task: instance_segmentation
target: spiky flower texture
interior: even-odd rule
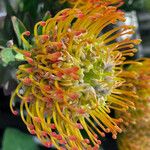
[[[24,32],[21,37],[22,40],[28,49],[22,50],[13,45],[13,49],[18,52],[23,54],[27,63],[19,66],[17,74],[17,77],[20,82],[12,96],[10,102],[10,107],[14,115],[18,113],[15,107],[16,98],[20,97],[20,114],[23,121],[31,134],[36,134],[39,139],[45,146],[49,147],[53,144],[58,149],[69,149],[76,150],[91,149],[95,150],[98,149],[101,142],[98,138],[100,136],[104,137],[106,132],[111,132],[114,139],[116,139],[117,133],[122,131],[117,124],[123,120],[120,118],[116,119],[109,116],[110,108],[122,111],[126,110],[130,107],[134,108],[134,104],[131,101],[137,98],[136,94],[132,91],[125,90],[121,87],[129,87],[125,80],[126,74],[123,70],[123,64],[137,63],[133,61],[126,61],[126,56],[133,56],[136,51],[134,45],[138,44],[141,40],[130,40],[129,38],[119,41],[118,38],[124,35],[129,35],[134,33],[134,27],[124,25],[110,29],[106,33],[106,29],[110,24],[115,24],[119,21],[125,21],[124,13],[115,6],[110,6],[106,4],[96,4],[94,5],[90,4],[79,8],[71,8],[65,9],[57,13],[56,15],[45,22],[42,21],[37,23],[34,28],[34,41],[31,45],[25,38],[30,35],[29,31]],[[85,131],[88,137],[89,138],[84,139],[81,129]],[[37,33],[40,26],[42,29],[42,34]]]
[[[108,5],[115,5],[119,6],[123,4],[125,2],[122,0],[59,0],[60,3],[64,3],[67,2],[73,6],[77,7],[82,5],[97,4],[104,4],[105,6]]]
[[[125,150],[123,149],[130,150],[134,150],[132,149],[139,150],[149,150],[150,144],[150,59],[148,58],[143,58],[138,61],[142,64],[140,65],[130,65],[127,70],[130,71],[131,76],[128,77],[128,82],[132,83],[133,86],[129,89],[131,90],[135,90],[138,96],[139,96],[138,100],[135,101],[136,110],[134,110],[124,113],[119,113],[119,115],[124,116],[124,121],[125,121],[122,128],[124,128],[124,133],[119,136],[118,141],[119,150]]]

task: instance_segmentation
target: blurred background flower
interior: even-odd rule
[[[128,78],[128,82],[132,83],[133,85],[132,89],[134,89],[137,93],[139,97],[137,101],[135,101],[136,110],[134,110],[124,113],[118,114],[125,117],[123,117],[123,118],[125,122],[124,122],[123,126],[124,130],[122,134],[119,135],[118,142],[119,150],[125,150],[123,149],[130,150],[134,150],[132,149],[141,150],[148,150],[150,146],[150,59],[140,59],[142,60],[138,60],[143,64],[139,65],[132,65],[127,69],[130,70],[133,76],[134,77]],[[135,77],[134,75],[135,73]]]

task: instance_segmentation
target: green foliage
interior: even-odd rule
[[[55,8],[57,11],[56,4],[58,4],[58,0],[54,2],[55,1],[51,1],[47,0],[48,1],[40,0],[34,0],[28,4],[28,0],[16,0],[16,4],[15,7],[16,9],[13,8],[9,0],[6,0],[5,3],[7,11],[7,16],[5,20],[5,25],[3,30],[1,31],[0,44],[5,46],[0,46],[0,75],[1,73],[0,80],[0,84],[3,88],[5,93],[11,93],[10,88],[12,91],[15,86],[14,82],[15,82],[16,78],[14,77],[16,69],[17,69],[18,65],[22,63],[24,60],[24,58],[22,54],[14,52],[11,48],[8,48],[4,45],[6,44],[8,40],[13,39],[14,43],[18,44],[16,45],[23,48],[24,49],[26,49],[25,44],[24,46],[22,41],[20,37],[23,32],[27,30],[30,30],[32,35],[33,31],[33,26],[35,22],[41,20],[45,21],[51,17],[51,15],[50,11],[46,11],[52,6],[56,6],[52,8],[53,12],[55,12]],[[39,27],[39,35],[41,32],[41,27]],[[27,26],[27,29],[24,24],[24,22]],[[44,16],[43,18],[41,17]],[[13,87],[8,87],[11,86]]]
[[[59,0],[30,0],[32,1],[26,0],[17,0],[14,2],[13,0],[13,6],[11,5],[12,1],[10,0],[3,0],[4,3],[6,8],[7,14],[5,21],[4,29],[1,32],[1,43],[5,43],[6,41],[12,39],[13,37],[14,43],[18,42],[14,40],[16,40],[15,34],[16,30],[14,33],[13,28],[14,24],[11,23],[11,18],[12,16],[16,16],[19,20],[21,20],[27,29],[27,30],[32,31],[33,31],[33,27],[36,22],[42,20],[43,16],[44,16],[45,12],[49,11],[53,16],[60,10],[69,6],[65,3],[60,5]],[[17,20],[17,22],[21,22],[19,21]],[[21,42],[17,43],[20,44],[20,43]]]
[[[144,5],[147,10],[150,11],[150,0],[144,0]]]
[[[5,48],[3,49],[2,49],[0,53],[0,57],[2,61],[4,66],[7,66],[9,62],[15,61],[15,55],[13,54],[13,50],[10,48]]]
[[[14,52],[13,49],[9,48],[3,48],[0,52],[0,58],[2,66],[6,67],[7,65],[13,62],[16,62],[17,65],[17,61],[24,61],[24,58],[22,54]]]
[[[3,142],[2,145],[2,149],[5,150],[38,150],[38,148],[36,144],[34,143],[36,142],[33,142],[32,136],[30,136],[19,131],[20,130],[9,128],[7,128],[4,134]]]
[[[27,30],[24,25],[19,19],[14,16],[11,17],[11,18],[13,26],[13,28],[16,34],[18,41],[18,45],[21,46],[22,45],[21,38],[20,37],[23,32]],[[24,44],[23,47],[25,47]]]
[[[134,10],[139,11],[148,11],[146,10],[150,11],[150,0],[124,0],[125,3],[124,4],[121,8],[125,10],[126,11],[130,11]]]
[[[139,10],[140,12],[143,8],[144,10],[144,0],[124,0],[125,4],[122,6],[122,10],[123,9],[126,11]],[[148,0],[148,1],[149,1],[150,0]]]
[[[19,53],[15,55],[15,59],[18,61],[24,61],[24,56],[20,53]]]

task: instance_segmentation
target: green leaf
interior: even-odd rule
[[[21,61],[25,60],[23,55],[20,53],[19,53],[15,55],[15,59],[19,61]]]
[[[150,11],[150,1],[148,0],[144,0],[144,4],[145,8],[148,8],[146,9]]]
[[[2,149],[5,150],[38,150],[38,148],[36,144],[34,142],[32,136],[26,134],[21,132],[22,131],[16,130],[18,129],[7,128],[5,131],[2,144]]]
[[[44,16],[42,20],[45,21],[51,18],[51,14],[50,11],[47,11]]]
[[[2,51],[0,53],[0,57],[2,61],[4,64],[4,66],[8,65],[9,62],[15,61],[15,55],[13,54],[13,50],[10,48],[6,48],[2,49]]]
[[[17,17],[13,16],[11,18],[14,30],[16,34],[18,41],[19,46],[21,46],[22,45],[25,49],[25,47],[22,42],[20,36],[21,38],[21,34],[26,31],[26,29],[24,25]]]

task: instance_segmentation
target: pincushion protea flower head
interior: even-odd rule
[[[127,150],[133,150],[131,149],[142,150],[140,149],[148,150],[150,146],[150,59],[146,58],[142,59],[140,59],[141,65],[130,65],[130,66],[127,71],[129,71],[132,75],[127,79],[128,81],[129,82],[133,84],[133,85],[130,90],[136,90],[137,93],[139,97],[140,98],[136,101],[135,102],[136,110],[133,110],[119,115],[124,116],[124,119],[124,133],[120,135],[118,141],[119,149],[122,150],[126,149]]]
[[[124,13],[113,6],[97,5],[90,5],[90,7],[85,6],[80,9],[75,8],[62,10],[52,18],[44,22],[42,21],[37,23],[34,28],[34,45],[27,42],[26,37],[30,35],[29,31],[24,32],[21,37],[22,40],[29,49],[22,50],[13,45],[13,49],[18,52],[23,54],[27,63],[19,66],[17,74],[17,77],[20,82],[12,96],[10,102],[10,107],[14,115],[18,113],[15,108],[15,103],[16,97],[20,97],[20,114],[30,133],[32,134],[36,134],[39,139],[45,146],[49,147],[53,144],[58,149],[70,149],[75,150],[90,149],[97,150],[101,142],[98,138],[98,135],[104,137],[106,132],[111,132],[114,139],[116,139],[117,133],[122,131],[117,124],[123,120],[120,118],[116,119],[109,116],[110,108],[122,111],[126,110],[130,107],[135,107],[131,100],[138,98],[134,92],[122,89],[120,88],[128,86],[125,79],[126,74],[123,71],[123,64],[137,63],[133,61],[125,61],[125,56],[133,56],[136,51],[134,45],[138,44],[141,40],[131,40],[127,38],[121,41],[115,41],[121,36],[135,33],[134,32],[134,27],[125,25],[117,27],[106,32],[105,29],[109,24],[114,24],[118,21],[125,21]],[[84,139],[81,130],[85,131],[88,138]],[[42,34],[38,34],[38,27],[42,27]]]

